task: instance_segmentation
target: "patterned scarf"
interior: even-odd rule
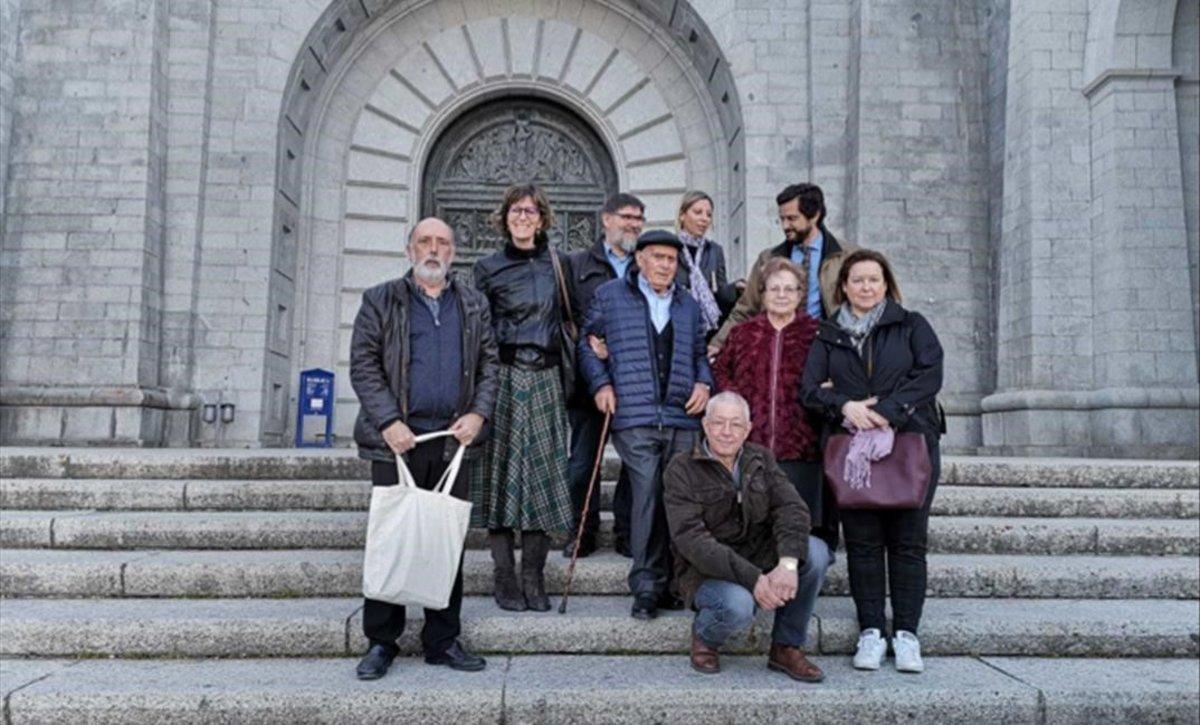
[[[705,333],[717,329],[720,319],[720,311],[712,291],[705,277],[700,264],[705,246],[711,242],[703,237],[694,237],[684,231],[680,231],[678,237],[684,245],[689,265],[689,283],[691,295],[700,307]]]
[[[855,316],[849,302],[843,302],[838,311],[836,320],[839,327],[850,336],[858,352],[862,354],[864,341],[878,322],[886,306],[887,299],[885,298],[867,313],[861,317]]]

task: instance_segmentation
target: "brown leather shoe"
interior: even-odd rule
[[[690,657],[692,669],[704,674],[715,674],[720,672],[719,654],[716,649],[711,648],[693,632]]]
[[[821,682],[824,678],[824,673],[818,666],[809,661],[802,648],[776,644],[772,644],[769,653],[768,668],[777,671],[782,672],[795,680],[807,682]]]

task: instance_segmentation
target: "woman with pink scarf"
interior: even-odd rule
[[[889,584],[893,616],[893,646],[896,668],[903,673],[924,671],[917,634],[926,590],[926,548],[929,509],[940,471],[939,438],[943,427],[936,400],[943,378],[943,352],[935,332],[922,315],[902,308],[899,290],[887,259],[879,253],[861,248],[846,257],[838,277],[835,298],[841,309],[830,319],[822,321],[808,358],[801,386],[803,404],[824,418],[829,428],[854,432],[847,459],[847,482],[852,486],[870,486],[870,462],[890,454],[894,433],[921,433],[926,441],[932,472],[924,505],[915,509],[844,509],[840,511],[851,588],[861,632],[853,662],[856,669],[878,670],[887,651],[885,601]]]

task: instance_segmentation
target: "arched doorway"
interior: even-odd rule
[[[546,190],[558,221],[550,233],[551,240],[564,248],[585,248],[593,242],[600,232],[599,211],[606,197],[618,190],[618,179],[612,157],[597,133],[581,118],[559,104],[533,97],[517,97],[483,103],[465,112],[442,133],[433,147],[423,177],[422,216],[437,216],[447,221],[455,231],[458,250],[457,263],[465,268],[502,246],[501,236],[491,227],[490,218],[508,185],[533,182]]]
[[[301,370],[319,366],[338,375],[335,428],[339,440],[349,440],[359,405],[347,380],[354,318],[365,289],[406,271],[403,242],[423,213],[455,217],[464,265],[499,245],[486,223],[508,180],[478,178],[473,185],[449,175],[455,148],[483,133],[481,123],[503,121],[510,104],[525,104],[532,139],[548,126],[592,164],[590,184],[544,177],[535,166],[532,181],[546,186],[561,222],[554,235],[571,246],[588,245],[599,231],[598,211],[606,195],[620,188],[643,199],[649,226],[670,226],[678,198],[688,187],[710,190],[735,251],[745,234],[744,139],[737,88],[719,45],[686,0],[676,2],[669,20],[628,0],[581,0],[571,3],[498,6],[485,0],[461,0],[453,13],[439,12],[435,3],[363,3],[356,0],[328,0],[329,6],[294,65],[280,120],[276,209],[268,329],[285,331],[271,338],[264,371],[263,442],[284,445],[294,432],[288,412],[295,404],[294,380]],[[518,139],[516,117],[509,114],[508,144]]]

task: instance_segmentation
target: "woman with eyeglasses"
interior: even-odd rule
[[[688,290],[700,308],[706,341],[713,336],[737,301],[740,291],[735,283],[728,283],[725,258],[722,246],[706,236],[712,225],[714,208],[712,198],[705,192],[692,190],[685,193],[681,199],[676,220],[677,235],[685,247],[679,258],[677,281]]]
[[[748,440],[768,448],[810,509],[813,536],[809,541],[810,558],[828,568],[837,540],[836,507],[826,504],[820,457],[819,440],[800,401],[802,374],[819,324],[803,308],[804,277],[800,268],[785,257],[773,257],[764,264],[757,291],[763,301],[763,311],[734,327],[712,366],[718,390],[737,392],[750,403],[752,427]]]
[[[500,357],[500,386],[489,439],[483,456],[472,469],[471,487],[476,525],[486,525],[494,566],[494,599],[502,609],[548,611],[551,606],[544,587],[544,568],[550,545],[549,533],[569,531],[573,521],[567,471],[569,426],[566,415],[564,385],[569,384],[562,364],[564,311],[552,254],[557,255],[565,285],[572,279],[567,256],[550,247],[546,233],[555,220],[544,192],[534,185],[509,187],[492,221],[506,241],[503,249],[476,262],[473,273],[475,285],[488,299]],[[521,577],[515,575],[514,532],[521,531]]]

